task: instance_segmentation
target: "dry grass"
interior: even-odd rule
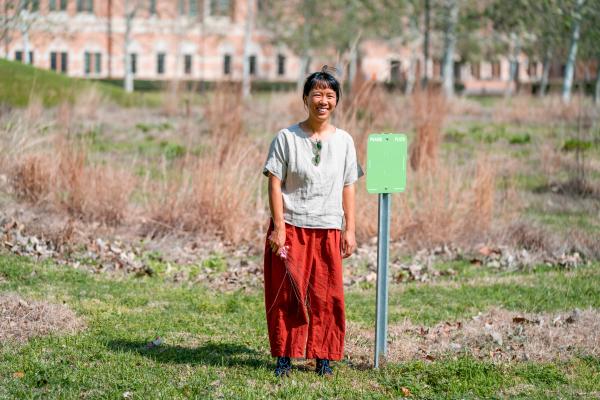
[[[576,355],[583,354],[596,356],[600,355],[600,313],[593,309],[572,313],[533,314],[493,309],[486,313],[471,319],[452,322],[445,322],[429,327],[415,325],[407,320],[389,327],[390,337],[388,360],[394,362],[424,359],[434,359],[448,354],[467,353],[479,358],[497,361],[524,360],[532,360],[544,362],[569,359]],[[363,329],[349,322],[347,332],[347,353],[352,355],[352,361],[356,363],[365,363],[371,360],[373,337],[373,330]]]
[[[44,204],[44,208],[83,221],[114,225],[143,226],[142,233],[155,235],[181,231],[217,235],[231,244],[259,243],[269,214],[265,189],[266,181],[260,174],[268,143],[278,129],[306,117],[297,93],[274,94],[261,100],[244,103],[235,86],[224,85],[211,93],[202,108],[193,113],[181,110],[181,101],[166,97],[172,118],[166,122],[177,128],[164,129],[143,119],[150,132],[128,139],[133,124],[131,111],[114,115],[97,91],[83,93],[76,105],[63,104],[43,117],[50,132],[24,122],[27,111],[17,115],[10,125],[6,125],[0,135],[0,172],[7,176],[17,197],[30,203]],[[504,229],[519,216],[521,204],[514,178],[523,168],[523,160],[513,158],[511,153],[485,154],[477,146],[468,160],[461,154],[441,153],[440,149],[445,121],[461,117],[500,118],[505,122],[543,120],[556,99],[540,100],[520,97],[499,101],[491,110],[467,98],[448,104],[435,92],[416,92],[411,98],[390,94],[370,81],[366,81],[339,104],[334,123],[354,135],[360,165],[366,165],[366,137],[373,132],[406,132],[410,138],[410,163],[413,168],[408,173],[408,192],[393,196],[392,239],[406,241],[411,248],[452,242],[461,245],[490,240],[491,230],[502,231],[492,238],[536,247],[536,233]],[[146,138],[156,147],[159,141],[185,143],[186,152],[182,158],[167,159],[153,148],[145,155],[103,153],[99,162],[97,157],[81,146],[77,133],[108,118],[115,127],[117,141],[130,149]],[[377,230],[377,196],[366,194],[364,178],[357,186],[357,235],[360,242],[375,237]],[[540,170],[552,177],[569,166],[570,159],[548,143],[541,151]],[[573,234],[571,244],[591,254],[597,253],[585,235]],[[138,179],[132,175],[132,164],[148,167],[145,179]],[[560,118],[576,118],[576,112],[570,108],[562,112]],[[182,93],[172,86],[178,100]],[[191,116],[202,115],[198,124]],[[139,118],[147,118],[150,111],[145,111]],[[48,138],[63,137],[54,143]],[[552,244],[538,243],[546,248]]]
[[[5,343],[11,341],[25,342],[29,338],[51,334],[72,334],[80,331],[85,328],[85,323],[72,311],[64,305],[50,303],[42,301],[27,301],[15,294],[2,294],[0,297],[0,343]]]
[[[119,224],[128,213],[130,195],[135,187],[135,178],[127,170],[107,165],[87,165],[87,150],[71,143],[62,137],[53,144],[53,154],[42,152],[25,155],[22,161],[15,162],[10,170],[12,188],[18,198],[35,204],[43,201],[57,211],[63,211],[74,217],[89,221],[96,221],[109,225]]]
[[[95,120],[98,118],[98,112],[107,102],[106,98],[96,87],[92,87],[82,92],[77,98],[73,106],[73,116],[78,119]]]
[[[34,154],[32,155],[26,155],[23,160],[18,162],[14,167],[11,174],[11,185],[18,198],[35,204],[45,198],[50,191],[51,185],[51,170],[48,165],[50,160],[46,157],[40,155]]]
[[[410,165],[414,172],[423,169],[435,169],[437,165],[439,146],[442,135],[442,130],[448,110],[444,96],[440,93],[432,90],[426,91],[417,90],[412,98],[413,102],[412,112],[415,135],[410,145],[409,154]]]
[[[418,91],[412,96],[410,109],[415,133],[409,151],[411,169],[406,177],[411,190],[394,197],[391,234],[393,239],[403,239],[412,247],[430,246],[445,243],[460,243],[481,237],[489,228],[493,219],[496,193],[494,168],[487,158],[480,156],[476,161],[463,166],[451,159],[440,159],[439,152],[442,130],[449,109],[442,95],[434,91]],[[362,181],[357,192],[357,234],[361,241],[374,236],[377,232],[377,213],[376,196],[365,194]]]
[[[188,156],[176,173],[174,182],[163,185],[157,200],[149,204],[150,223],[146,225],[145,230],[151,230],[154,234],[176,229],[193,232],[202,232],[218,235],[230,243],[254,242],[263,234],[262,228],[268,216],[261,195],[261,167],[263,155],[259,145],[252,140],[247,133],[242,121],[243,103],[236,93],[224,89],[214,93],[204,112],[204,116],[208,123],[209,136],[202,144],[207,150],[197,157]]]

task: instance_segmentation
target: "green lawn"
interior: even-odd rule
[[[398,398],[408,389],[413,398],[597,398],[600,392],[600,359],[583,354],[568,361],[553,363],[514,362],[494,363],[467,356],[448,355],[433,361],[392,362],[378,371],[358,368],[346,362],[337,363],[335,378],[324,381],[308,370],[297,370],[290,379],[279,381],[272,374],[273,361],[269,355],[262,294],[259,290],[248,292],[220,293],[198,285],[174,284],[163,276],[110,278],[46,262],[38,263],[22,258],[0,254],[0,293],[16,293],[27,299],[40,299],[66,304],[85,319],[88,328],[77,335],[38,337],[24,345],[0,344],[0,398],[122,398],[127,391],[136,399],[219,398]],[[463,282],[455,276],[451,285],[428,285],[413,283],[392,286],[390,297],[391,323],[407,316],[415,323],[433,324],[440,321],[465,318],[494,306],[523,311],[569,310],[575,307],[600,308],[600,266],[594,265],[566,274],[550,267],[521,275],[524,283],[481,282],[471,275]],[[364,327],[373,326],[374,289],[351,289],[347,296],[348,319]],[[159,334],[166,341],[161,347],[148,350],[143,346]]]
[[[86,90],[94,88],[109,99],[122,106],[157,106],[159,94],[143,94],[137,93],[129,94],[119,87],[104,83],[94,83],[90,81],[68,77],[62,74],[11,61],[0,59],[0,103],[18,107],[27,106],[33,96],[40,99],[44,106],[55,106],[66,100],[71,102],[75,101],[76,97]]]

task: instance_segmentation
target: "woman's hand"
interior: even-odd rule
[[[355,232],[352,230],[345,230],[342,234],[342,258],[346,258],[353,254],[356,248],[356,243]]]
[[[286,236],[285,226],[283,227],[275,227],[272,232],[269,238],[271,248],[275,253],[279,254],[280,249],[281,249],[285,246]]]

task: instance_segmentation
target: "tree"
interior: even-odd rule
[[[530,0],[516,0],[510,1],[496,0],[491,5],[486,12],[500,41],[508,53],[508,59],[510,60],[509,77],[505,91],[505,96],[512,96],[514,88],[518,87],[519,73],[519,62],[518,58],[522,50],[527,44],[527,40],[533,40],[530,30],[529,23],[531,16]]]
[[[563,81],[562,98],[564,103],[570,103],[571,91],[573,82],[575,65],[580,37],[581,25],[582,17],[586,0],[575,0],[575,2],[570,20],[571,28],[570,42],[565,70],[565,76]]]
[[[456,26],[458,21],[459,9],[458,0],[444,0],[444,39],[442,65],[442,86],[444,93],[447,97],[454,97],[454,55],[456,44]]]
[[[147,0],[124,0],[123,6],[125,26],[123,54],[124,68],[124,79],[123,83],[125,92],[133,92],[134,88],[134,77],[132,69],[131,51],[132,35],[132,25],[137,13],[144,7],[149,5]]]
[[[581,31],[582,29],[580,56],[583,61],[589,64],[595,64],[596,68],[596,72],[594,88],[594,100],[595,104],[600,105],[600,46],[598,45],[600,42],[600,1],[596,0],[589,3],[586,12],[586,17],[582,22]]]
[[[312,59],[316,55],[327,50],[336,50],[338,57],[338,65],[343,55],[348,55],[349,74],[351,78],[356,74],[359,55],[360,42],[372,25],[373,11],[377,8],[370,2],[363,0],[333,0],[326,2],[320,2],[316,0],[291,0],[284,2],[273,0],[265,0],[263,4],[263,11],[260,17],[264,25],[272,32],[273,42],[285,44],[289,49],[300,57],[300,68],[297,85],[300,90]]]
[[[1,7],[0,22],[0,42],[4,43],[5,56],[8,57],[8,47],[12,39],[12,35],[14,32],[20,15],[19,10],[20,0],[4,0]]]
[[[256,4],[255,0],[246,0],[246,16],[244,36],[243,61],[242,89],[243,97],[248,97],[251,91],[250,72],[250,48],[254,24],[254,17]]]

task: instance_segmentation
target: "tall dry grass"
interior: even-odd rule
[[[144,230],[150,230],[155,234],[165,233],[173,229],[195,232],[202,232],[220,236],[231,243],[254,242],[263,234],[262,229],[268,217],[261,194],[262,177],[260,171],[263,155],[259,143],[250,138],[242,119],[244,106],[240,97],[236,93],[224,88],[215,92],[204,110],[204,117],[208,124],[208,133],[201,144],[206,150],[197,156],[188,155],[185,162],[178,168],[171,180],[160,186],[160,193],[155,201],[149,202],[148,211],[149,219]]]
[[[495,178],[494,168],[489,160],[481,156],[473,162],[463,165],[451,157],[439,158],[439,148],[443,135],[443,128],[448,112],[447,104],[441,94],[432,91],[426,92],[417,91],[413,95],[408,109],[412,118],[411,125],[413,129],[408,161],[411,168],[407,174],[407,192],[393,196],[391,223],[391,235],[394,240],[403,240],[412,246],[431,246],[446,243],[466,243],[483,237],[490,228],[494,216],[496,199]],[[361,241],[377,235],[377,196],[366,194],[363,182],[359,182],[357,198],[357,234]]]
[[[0,142],[15,156],[8,157],[3,170],[10,170],[11,182],[16,197],[32,203],[43,203],[48,209],[86,221],[94,221],[109,225],[128,224],[134,227],[144,226],[142,233],[158,235],[181,231],[217,235],[232,244],[261,242],[269,212],[264,179],[261,175],[261,168],[266,156],[268,141],[277,129],[295,122],[304,116],[300,96],[286,93],[282,101],[270,101],[261,106],[251,103],[245,104],[237,93],[224,86],[213,93],[208,102],[193,115],[202,115],[202,126],[189,125],[186,136],[200,151],[192,151],[192,145],[187,145],[185,156],[175,160],[146,158],[139,165],[162,166],[161,175],[140,179],[132,175],[132,165],[124,163],[122,155],[103,154],[104,163],[100,162],[72,135],[85,120],[102,117],[94,114],[94,107],[104,107],[102,100],[90,93],[86,105],[59,107],[55,112],[53,125],[60,140],[36,146],[26,146],[17,140]],[[411,142],[407,192],[393,196],[392,237],[416,247],[481,240],[513,202],[496,188],[497,170],[492,159],[478,153],[472,161],[459,160],[451,154],[441,158],[440,151],[444,125],[451,111],[442,97],[433,92],[417,92],[409,98],[400,98],[367,81],[339,106],[334,123],[353,134],[360,163],[366,165],[367,134],[384,131],[407,132]],[[365,193],[365,179],[360,179],[357,189],[357,234],[361,242],[377,234],[377,196]],[[174,109],[175,119],[187,114]],[[257,137],[256,132],[268,132],[268,137]],[[33,128],[22,126],[31,133]]]
[[[437,165],[439,146],[442,136],[442,130],[448,110],[445,97],[439,91],[429,90],[424,91],[416,90],[412,97],[412,115],[415,134],[409,149],[409,154],[410,166],[414,171],[418,171],[422,169],[435,169]]]
[[[62,137],[50,145],[50,151],[36,150],[24,155],[9,166],[10,181],[14,194],[21,200],[35,204],[43,203],[47,207],[87,221],[96,221],[109,225],[118,225],[129,213],[129,198],[135,187],[135,178],[126,170],[107,165],[96,165],[88,163],[86,150]]]

